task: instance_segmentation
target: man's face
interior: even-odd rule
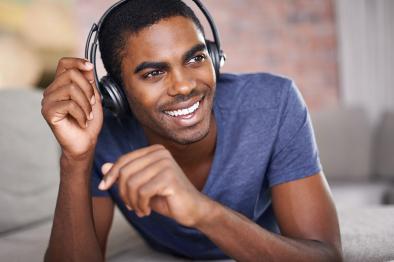
[[[125,55],[122,61],[122,75],[125,86],[124,88],[127,95],[132,112],[147,132],[163,139],[182,144],[189,144],[201,140],[208,134],[216,82],[213,66],[205,46],[204,37],[191,20],[180,16],[162,20],[155,24],[142,30],[128,39],[126,46]]]

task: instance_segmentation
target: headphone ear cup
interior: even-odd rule
[[[129,112],[129,105],[123,90],[116,83],[111,77],[107,76],[103,76],[100,81],[99,86],[102,96],[102,102],[104,107],[108,109],[116,116],[126,116]]]
[[[215,43],[215,42],[208,40],[206,40],[206,45],[213,64],[216,76],[218,78],[220,74],[220,53],[216,44]]]

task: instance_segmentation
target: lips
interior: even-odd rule
[[[169,121],[168,123],[172,123],[171,125],[175,128],[189,128],[196,125],[201,122],[204,118],[204,97],[199,97],[183,104],[187,105],[180,108],[178,103],[176,109],[166,110],[163,111]]]
[[[182,116],[188,115],[196,111],[198,108],[200,104],[200,101],[198,101],[190,107],[188,108],[181,109],[170,111],[165,111],[165,113],[173,117]]]
[[[163,110],[164,113],[168,115],[173,117],[184,116],[194,113],[200,106],[201,103],[200,103],[203,98],[204,97],[198,97],[196,98],[186,102],[177,104],[177,105],[173,110],[172,108],[170,109]]]

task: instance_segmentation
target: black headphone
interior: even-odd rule
[[[103,14],[98,23],[94,23],[89,33],[85,48],[85,58],[89,60],[94,66],[94,77],[100,93],[103,106],[113,113],[117,117],[125,116],[129,114],[129,106],[123,89],[108,75],[102,77],[100,81],[98,81],[98,75],[96,69],[96,54],[98,43],[98,34],[100,33],[102,25],[108,15],[115,9],[124,3],[132,0],[122,0],[113,5]],[[220,41],[217,29],[209,12],[202,4],[199,0],[192,0],[197,5],[204,15],[209,23],[213,35],[214,41],[212,41],[205,39],[206,46],[214,67],[214,68],[217,79],[220,74],[220,68],[224,63],[226,58],[224,53],[220,47]],[[95,34],[92,44],[91,39],[94,32]]]

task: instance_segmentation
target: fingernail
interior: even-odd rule
[[[93,95],[90,100],[90,104],[93,105],[95,104],[95,96]]]
[[[103,164],[101,168],[101,170],[104,176],[105,175],[109,172],[109,171],[113,165],[113,164],[108,162],[108,163]]]
[[[105,190],[105,182],[106,181],[102,180],[99,185],[98,188],[101,190]]]
[[[90,112],[89,116],[89,120],[92,120],[93,118],[93,112]]]
[[[89,70],[92,69],[93,69],[94,65],[93,67],[93,64],[87,61],[85,63],[85,68]]]
[[[126,208],[130,211],[132,211],[132,208],[128,205],[126,203]]]

